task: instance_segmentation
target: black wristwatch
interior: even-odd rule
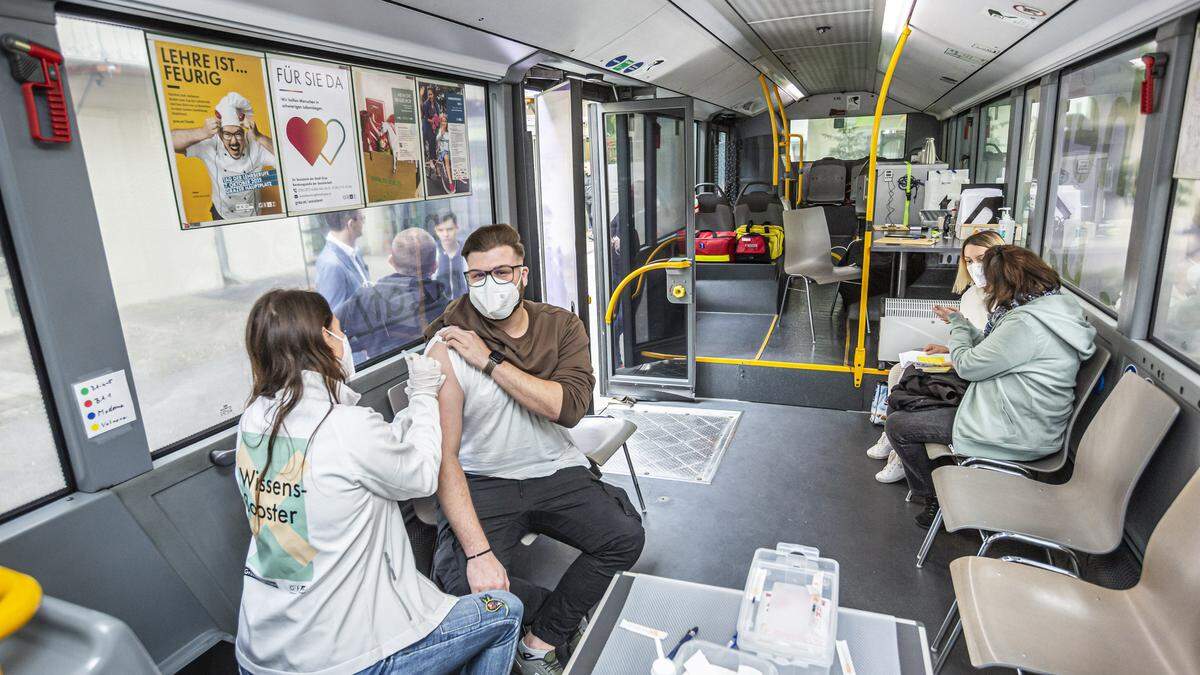
[[[499,351],[493,350],[489,353],[488,361],[483,370],[483,374],[490,376],[494,369],[506,360],[505,355]]]

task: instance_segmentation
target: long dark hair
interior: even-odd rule
[[[1014,299],[1024,303],[1024,298],[1040,295],[1059,288],[1061,283],[1058,273],[1041,259],[1037,254],[1025,248],[1013,245],[1002,245],[989,248],[983,256],[983,266],[987,284],[983,291],[989,308],[993,309],[1009,305]]]
[[[271,465],[274,445],[287,417],[300,402],[304,387],[302,373],[306,370],[321,374],[327,390],[331,411],[337,399],[336,393],[344,378],[340,364],[326,342],[324,331],[332,326],[333,314],[325,298],[312,290],[270,290],[259,298],[251,309],[246,326],[245,343],[251,366],[253,382],[247,406],[259,397],[278,397],[268,439],[266,461],[262,470],[264,475]],[[256,487],[254,503],[258,505],[260,490]]]

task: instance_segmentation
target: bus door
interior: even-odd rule
[[[695,390],[695,342],[693,185],[694,181],[694,134],[692,102],[688,97],[632,101],[592,106],[589,126],[593,131],[592,162],[594,249],[598,302],[593,304],[597,315],[601,395],[626,395],[649,399],[691,399]]]

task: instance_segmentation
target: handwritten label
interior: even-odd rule
[[[88,439],[136,421],[137,415],[130,391],[125,370],[120,370],[76,383],[73,387],[84,430]]]

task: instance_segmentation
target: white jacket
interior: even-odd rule
[[[236,478],[254,534],[247,555],[236,646],[237,661],[255,675],[303,673],[326,675],[357,672],[423,638],[440,624],[458,599],[440,592],[433,583],[418,573],[397,500],[428,496],[436,491],[441,454],[441,437],[436,396],[418,393],[391,424],[372,409],[355,406],[360,396],[345,386],[339,386],[337,402],[331,401],[320,374],[305,371],[302,401],[287,418],[274,445],[269,471],[263,472],[277,397],[255,399],[243,414],[239,428]]]

